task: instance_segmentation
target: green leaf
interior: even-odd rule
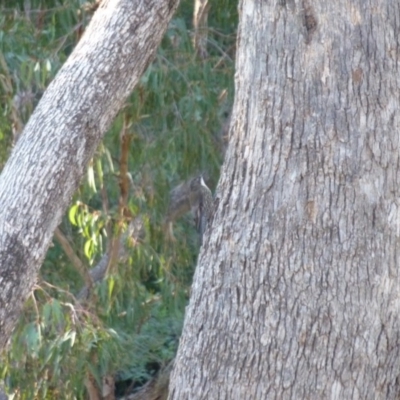
[[[111,297],[115,284],[115,279],[112,277],[110,277],[108,283],[108,296],[110,300],[111,298]]]
[[[88,182],[89,186],[95,193],[97,192],[95,180],[93,165],[91,163],[88,168]]]
[[[96,170],[101,186],[103,186],[103,173],[101,160],[102,159],[98,158],[96,160]]]
[[[62,341],[65,342],[69,341],[69,347],[72,348],[75,342],[76,336],[76,331],[72,330],[69,330],[65,332],[63,336]]]
[[[112,159],[112,157],[109,150],[106,148],[105,147],[105,152],[107,160],[109,164],[109,167],[112,173],[114,173],[114,167]]]
[[[84,253],[86,257],[90,260],[92,259],[93,253],[93,243],[91,239],[90,239],[86,241],[84,247]]]
[[[64,319],[61,305],[59,301],[55,299],[53,299],[52,302],[52,315],[55,324],[59,324]]]
[[[79,206],[77,203],[70,208],[68,216],[69,216],[69,219],[72,225],[77,226],[78,226],[78,224],[76,220],[76,216]]]
[[[41,337],[40,338],[40,333],[37,328],[37,324],[32,323],[27,326],[27,327],[25,331],[25,339],[28,350],[31,354],[32,356],[37,357],[40,345]]]

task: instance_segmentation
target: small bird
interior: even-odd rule
[[[190,185],[191,197],[191,207],[194,214],[197,231],[199,232],[200,238],[200,244],[202,244],[203,235],[206,229],[207,224],[210,219],[212,215],[213,209],[213,196],[211,191],[205,183],[202,174],[192,180]]]

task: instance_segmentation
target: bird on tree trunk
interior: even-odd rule
[[[203,235],[206,229],[207,224],[211,217],[213,209],[213,196],[211,191],[205,183],[202,174],[192,180],[190,186],[190,190],[191,208],[194,215],[196,227],[199,233],[200,237],[200,245],[203,241]]]

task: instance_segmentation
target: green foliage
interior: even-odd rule
[[[0,375],[9,391],[18,399],[77,399],[86,397],[85,379],[92,376],[101,389],[101,377],[112,374],[119,381],[137,386],[144,383],[162,366],[174,357],[179,337],[198,250],[198,241],[189,215],[174,223],[174,241],[169,238],[164,225],[169,201],[169,190],[199,171],[206,171],[215,185],[222,160],[221,127],[232,104],[233,88],[233,66],[236,24],[236,2],[227,0],[211,2],[209,41],[209,58],[198,61],[193,50],[191,26],[193,1],[183,1],[164,38],[155,60],[141,79],[139,84],[109,131],[88,168],[87,175],[76,194],[60,228],[86,269],[94,267],[121,237],[126,256],[110,269],[105,279],[96,283],[88,301],[76,300],[84,282],[82,275],[57,241],[51,247],[42,268],[38,284],[25,307],[7,353],[2,356]],[[19,1],[0,7],[0,92],[2,108],[0,115],[0,168],[4,165],[13,141],[13,124],[26,122],[44,90],[75,46],[91,14],[81,0],[30,0],[30,12],[25,9],[27,2]],[[124,128],[130,137],[128,164],[129,195],[125,205],[121,207],[121,132]],[[125,238],[128,224],[136,219],[141,220],[142,230],[133,242]]]

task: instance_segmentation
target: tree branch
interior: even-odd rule
[[[117,263],[118,259],[121,236],[125,220],[125,215],[127,212],[127,203],[129,192],[128,166],[129,150],[130,141],[131,137],[128,132],[129,122],[129,117],[125,112],[123,126],[121,133],[120,140],[121,144],[120,165],[119,183],[120,189],[120,193],[118,211],[118,219],[116,225],[116,231],[111,241],[111,245],[109,250],[110,254],[107,267],[107,271],[114,269]]]
[[[68,258],[84,280],[85,284],[89,289],[93,285],[93,281],[90,274],[84,264],[74,251],[71,245],[66,237],[59,228],[56,228],[54,235],[57,240],[63,249]]]
[[[23,302],[29,295],[53,235],[99,143],[128,96],[151,61],[172,16],[178,4],[178,0],[109,0],[102,3],[94,15],[85,33],[73,52],[46,91],[27,124],[0,176],[0,266],[1,273],[0,288],[0,349],[4,348],[17,319]]]
[[[143,220],[139,217],[137,217],[129,223],[128,228],[124,234],[120,238],[120,242],[118,248],[118,257],[116,258],[116,262],[123,261],[127,254],[127,246],[128,242],[133,243],[133,244],[138,241],[143,232]],[[106,274],[107,268],[109,262],[110,252],[106,252],[96,266],[90,270],[90,275],[92,280],[94,284],[103,279]],[[90,287],[86,286],[82,288],[77,297],[79,300],[86,299],[89,294],[89,288]]]

